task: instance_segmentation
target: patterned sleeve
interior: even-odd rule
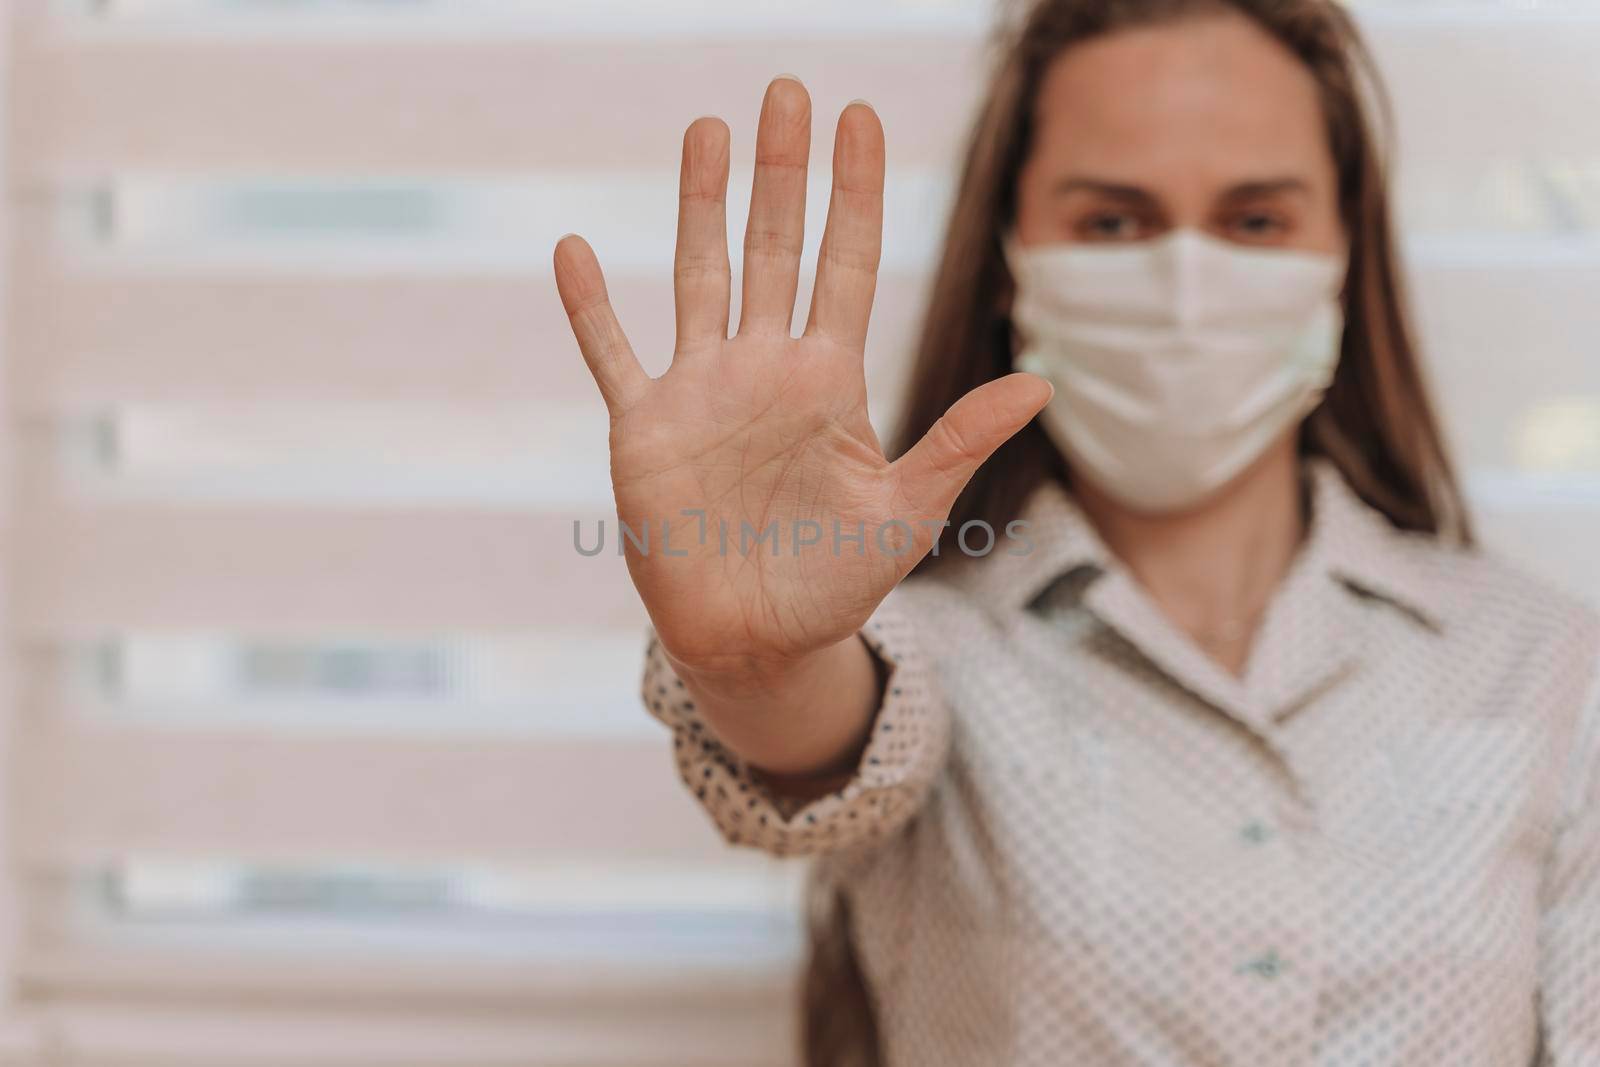
[[[1583,1067],[1600,1063],[1600,691],[1598,687],[1585,704],[1571,751],[1562,812],[1547,874],[1540,940],[1541,1067]]]
[[[781,856],[826,853],[887,837],[913,816],[945,763],[950,741],[949,713],[917,644],[913,621],[891,594],[860,632],[862,638],[887,669],[883,700],[875,715],[868,741],[850,780],[838,790],[805,802],[773,794],[740,758],[715,738],[651,632],[641,693],[649,713],[671,728],[677,771],[727,841]]]

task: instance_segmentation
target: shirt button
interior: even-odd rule
[[[1260,844],[1271,836],[1272,830],[1259,820],[1253,820],[1241,828],[1240,834],[1247,842]]]
[[[1274,950],[1267,953],[1242,965],[1238,969],[1240,973],[1249,972],[1255,973],[1264,978],[1273,978],[1279,975],[1284,969],[1283,963]]]

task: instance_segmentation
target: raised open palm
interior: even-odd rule
[[[959,401],[909,454],[890,463],[868,420],[863,355],[880,256],[885,159],[882,127],[872,107],[856,102],[839,119],[834,151],[832,192],[808,321],[801,338],[791,337],[803,237],[811,119],[809,94],[797,80],[780,77],[767,90],[758,126],[754,183],[744,245],[743,301],[737,336],[728,337],[731,278],[725,229],[730,137],[725,123],[705,117],[690,125],[684,140],[675,270],[676,340],[671,368],[658,380],[645,375],[609,304],[602,272],[590,247],[578,237],[563,238],[554,252],[557,284],[576,337],[610,412],[611,471],[619,519],[635,532],[649,528],[648,552],[627,543],[629,571],[664,646],[680,663],[708,672],[782,666],[849,637],[928,550],[961,489],[983,461],[1045,405],[1051,389],[1042,379],[1019,373],[988,383]],[[776,530],[778,551],[754,536]]]

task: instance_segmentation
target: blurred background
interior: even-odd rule
[[[735,131],[729,226],[737,246],[747,205],[754,125],[763,85],[781,71],[807,82],[817,114],[803,308],[825,206],[833,118],[849,98],[867,97],[883,116],[890,149],[884,267],[868,359],[875,419],[886,433],[950,193],[955,154],[981,86],[990,0],[16,0],[5,6],[4,281],[0,704],[7,800],[0,812],[0,1064],[327,1067],[786,1064],[798,953],[799,867],[725,849],[675,777],[666,733],[636,701],[644,621],[619,558],[576,554],[571,527],[609,514],[605,416],[558,305],[548,263],[561,233],[583,232],[607,266],[614,303],[648,370],[664,369],[672,338],[670,277],[680,136],[696,115],[721,114]],[[1591,598],[1600,592],[1600,0],[1370,0],[1357,6],[1397,103],[1405,254],[1430,369],[1489,541]]]

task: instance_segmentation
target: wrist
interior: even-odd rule
[[[852,646],[861,641],[859,635],[853,633],[842,641],[795,657],[724,656],[712,661],[687,661],[679,657],[663,642],[661,652],[685,684],[705,702],[731,706],[785,703],[784,697],[792,698],[821,689],[834,666],[854,652]]]
[[[809,780],[855,762],[850,753],[858,753],[881,695],[878,663],[864,640],[856,634],[776,670],[688,672],[679,674],[713,737],[749,764],[773,778]],[[660,651],[671,660],[664,644]]]

